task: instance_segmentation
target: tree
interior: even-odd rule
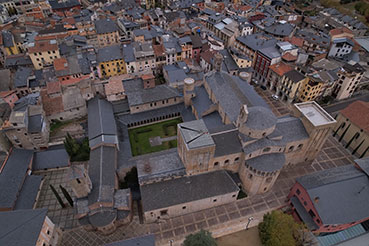
[[[260,223],[258,227],[261,240],[264,246],[279,246],[281,245],[286,246],[291,246],[300,245],[297,243],[301,241],[301,233],[304,229],[304,225],[296,223],[292,216],[285,214],[278,210],[276,211],[272,211],[272,213],[265,214],[262,223]]]
[[[191,234],[186,237],[183,244],[185,246],[217,246],[217,242],[216,241],[212,236],[210,232],[203,230],[201,230],[201,231],[195,234]]]
[[[77,140],[72,137],[71,137],[69,133],[67,133],[67,135],[64,141],[64,145],[67,152],[70,158],[71,162],[78,161],[88,161],[90,152],[89,143],[88,138],[84,138],[83,140],[78,142]]]

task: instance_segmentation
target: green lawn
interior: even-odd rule
[[[179,118],[176,119],[170,120],[154,124],[132,129],[129,130],[129,136],[131,147],[133,157],[134,156],[155,152],[165,150],[171,148],[177,147],[177,140],[173,140],[171,141],[165,142],[161,145],[155,146],[150,145],[149,139],[153,137],[159,136],[163,138],[177,135],[177,125],[183,121]]]

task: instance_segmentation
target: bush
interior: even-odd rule
[[[195,234],[191,234],[186,237],[183,244],[185,246],[217,246],[217,242],[216,241],[212,236],[210,232],[203,230],[201,230],[201,231]]]
[[[268,246],[278,246],[276,245],[293,246],[298,245],[300,232],[305,227],[301,224],[296,223],[291,215],[284,214],[284,213],[278,210],[264,215],[263,222],[259,224],[258,228],[261,240],[263,245]]]

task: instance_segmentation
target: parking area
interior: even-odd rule
[[[64,187],[73,198],[74,194],[68,184],[66,178],[68,171],[69,167],[63,169],[48,171],[41,171],[34,174],[44,176],[44,180],[36,206],[38,208],[48,208],[47,216],[58,226],[63,229],[69,229],[74,228],[78,226],[78,221],[74,217],[74,208],[70,206],[68,202],[64,196],[59,186],[60,184]],[[50,187],[51,184],[56,190],[66,206],[66,208],[62,208],[53,192]]]
[[[292,107],[286,102],[282,102],[281,99],[275,100],[277,99],[272,98],[272,94],[273,95],[269,90],[263,90],[260,86],[256,86],[255,89],[255,90],[267,103],[270,107],[274,114],[278,117],[288,115],[291,111],[289,107]]]

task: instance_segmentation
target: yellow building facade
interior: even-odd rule
[[[312,79],[313,78],[307,78],[302,84],[301,82],[301,87],[299,93],[299,99],[301,102],[314,101],[321,93],[323,86],[322,82],[317,82]]]
[[[41,41],[37,42],[34,46],[29,48],[28,52],[31,60],[36,70],[42,69],[45,66],[53,64],[54,60],[60,58],[60,55],[58,46],[55,40],[49,40],[45,41]]]

